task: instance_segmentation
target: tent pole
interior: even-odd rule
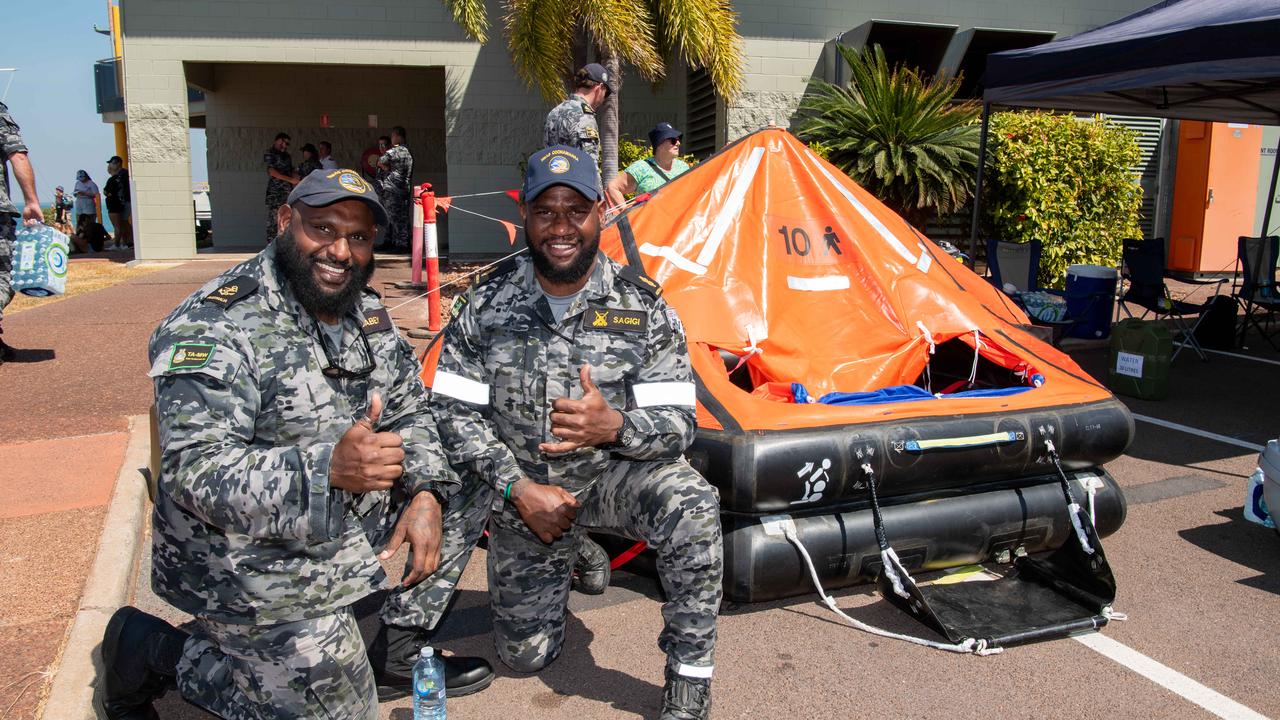
[[[990,103],[983,103],[981,122],[978,163],[974,194],[969,243],[969,254],[971,268],[976,268],[978,226],[980,214],[986,151],[990,112]]]
[[[1276,151],[1273,155],[1273,166],[1270,184],[1261,231],[1261,236],[1267,236],[1269,232],[1270,221],[1272,213],[1277,185],[1277,178],[1280,173],[1280,137],[1277,141]]]

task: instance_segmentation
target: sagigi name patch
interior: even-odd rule
[[[196,369],[204,367],[210,362],[214,348],[214,344],[208,343],[185,342],[176,344],[173,349],[169,364],[169,370],[182,369]]]
[[[643,333],[647,328],[647,316],[644,311],[607,308],[588,307],[583,320],[583,328],[616,332],[624,332]]]

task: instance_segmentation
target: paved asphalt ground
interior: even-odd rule
[[[1280,716],[1279,674],[1280,536],[1242,520],[1243,486],[1255,463],[1256,450],[1139,420],[1134,445],[1108,467],[1130,499],[1126,525],[1103,542],[1120,588],[1116,607],[1130,616],[1081,641],[1063,640],[1012,649],[991,657],[959,656],[872,637],[844,625],[812,595],[759,605],[727,607],[721,618],[714,693],[716,718],[833,718],[857,715],[927,718],[1135,717],[1172,718]],[[32,671],[55,668],[102,530],[102,518],[124,455],[128,416],[145,413],[151,398],[143,349],[154,324],[183,296],[231,262],[211,259],[156,272],[117,287],[21,313],[6,321],[6,340],[22,349],[18,362],[0,367],[0,718],[35,718],[45,679]],[[573,595],[566,651],[551,667],[536,676],[518,676],[502,668],[491,689],[449,702],[452,718],[654,717],[660,700],[662,658],[653,641],[660,627],[658,590],[653,580],[623,572],[600,598]],[[1244,354],[1267,361],[1214,354],[1207,364],[1185,352],[1174,365],[1172,393],[1165,401],[1124,400],[1135,413],[1260,445],[1280,434],[1274,413],[1280,396],[1280,355],[1256,340]],[[448,652],[483,655],[497,664],[489,635],[482,552],[475,554],[438,642]],[[896,631],[928,634],[864,586],[834,592],[841,609],[858,619]],[[1081,346],[1071,354],[1096,377],[1105,377],[1107,349]],[[145,554],[135,603],[181,622],[148,591]],[[172,694],[159,705],[162,718],[208,718]],[[380,260],[378,285],[407,276],[404,259]],[[402,327],[421,327],[424,303],[413,303],[392,314]],[[383,707],[382,717],[409,720],[408,703],[403,701]],[[373,626],[376,597],[356,608],[367,626]],[[389,307],[409,296],[389,291]]]

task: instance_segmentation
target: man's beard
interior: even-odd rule
[[[535,248],[526,236],[526,243],[529,248],[531,257],[537,272],[549,281],[556,284],[571,284],[577,282],[590,272],[598,250],[600,237],[598,231],[591,239],[583,238],[583,244],[580,251],[571,264],[562,268],[555,266],[549,258],[540,250]]]
[[[312,314],[331,314],[341,316],[346,314],[356,307],[361,293],[375,270],[372,257],[364,267],[348,262],[350,276],[347,285],[337,292],[328,292],[321,288],[312,274],[313,258],[304,256],[299,249],[291,225],[276,238],[275,267],[284,278],[293,293],[303,307]]]

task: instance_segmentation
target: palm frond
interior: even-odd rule
[[[654,26],[649,6],[642,0],[577,0],[577,12],[583,27],[599,48],[608,50],[633,67],[647,80],[657,80],[665,75],[665,65],[656,50]]]
[[[654,4],[659,33],[659,47],[664,56],[678,48],[682,58],[691,68],[704,68],[718,94],[731,102],[741,92],[744,81],[745,60],[741,40],[736,31],[737,16],[728,0],[655,0]]]
[[[489,27],[484,0],[442,0],[443,4],[448,8],[455,22],[463,31],[466,36],[480,43],[486,43],[488,39],[487,32]]]
[[[563,98],[565,77],[571,72],[571,29],[577,26],[573,3],[556,0],[506,0],[504,25],[513,64],[519,77],[527,84],[538,89],[545,100],[556,103]]]

